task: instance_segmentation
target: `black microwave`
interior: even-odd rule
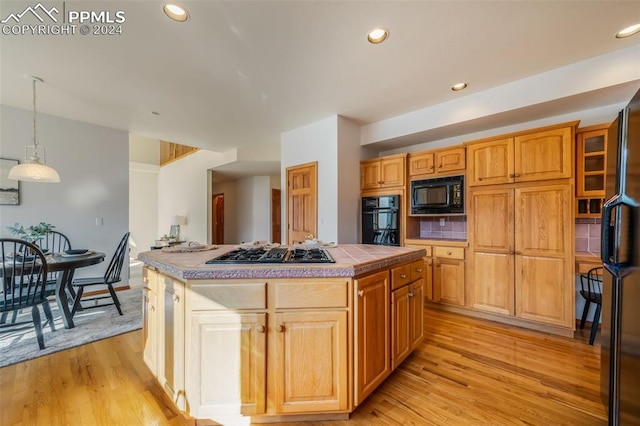
[[[464,214],[464,175],[452,176],[411,181],[411,215],[434,215],[457,214]]]

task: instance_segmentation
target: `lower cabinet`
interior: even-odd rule
[[[252,415],[265,413],[266,403],[266,313],[205,312],[194,312],[191,316],[191,329],[189,346],[185,347],[189,361],[187,396],[191,415],[197,417],[210,417],[224,415]]]
[[[146,364],[156,377],[167,394],[180,410],[185,410],[184,370],[184,284],[149,267],[145,267],[143,271],[143,321],[144,353],[143,357]]]
[[[391,373],[390,344],[390,323],[389,319],[390,301],[390,282],[389,271],[387,270],[356,279],[354,285],[356,293],[355,304],[355,323],[357,324],[354,341],[355,345],[355,405],[360,404]]]
[[[149,267],[144,270],[143,309],[144,360],[174,404],[189,417],[212,419],[223,424],[235,424],[246,420],[259,421],[278,415],[348,414],[380,385],[420,342],[423,335],[423,310],[425,262],[421,260],[356,278],[280,279],[270,281],[250,280],[196,280],[183,282]]]
[[[434,301],[454,305],[461,306],[465,306],[465,273],[464,248],[444,247],[434,247],[434,271],[433,275],[434,295]]]
[[[275,413],[298,413],[348,410],[347,331],[347,311],[327,311],[325,312],[279,312],[275,314],[275,332],[269,342],[273,348],[276,365],[273,376],[275,409]]]

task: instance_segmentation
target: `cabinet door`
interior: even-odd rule
[[[435,160],[437,169],[437,173],[447,173],[455,171],[464,171],[466,166],[466,157],[465,155],[466,151],[465,147],[460,147],[451,149],[436,151]]]
[[[437,302],[461,306],[465,305],[464,290],[464,261],[452,259],[436,258],[436,262],[434,274],[434,279],[435,297]]]
[[[417,347],[421,343],[424,333],[424,280],[419,280],[410,285],[409,300],[409,340],[411,344],[411,351]]]
[[[380,161],[378,160],[361,163],[361,174],[360,172],[361,180],[361,190],[371,189],[375,189],[380,187],[381,180]]]
[[[273,373],[275,411],[280,414],[346,410],[348,402],[347,352],[347,311],[324,311],[322,312],[283,312],[275,314],[276,329],[270,341],[274,343],[274,353],[277,373]]]
[[[479,143],[467,146],[469,160],[469,164],[467,176],[468,186],[475,186],[501,184],[512,182],[514,175],[514,163],[513,138],[502,139]]]
[[[416,154],[410,154],[409,159],[409,176],[427,175],[435,173],[435,155],[432,151],[428,153]]]
[[[389,303],[390,292],[389,271],[384,271],[355,280],[355,289],[357,293],[355,299],[356,335],[354,339],[355,346],[355,405],[360,403],[391,373],[390,354],[390,336]]]
[[[519,188],[515,189],[515,270],[516,316],[550,324],[573,327],[575,315],[574,296],[573,255],[574,223],[571,212],[571,184]]]
[[[514,137],[514,148],[515,160],[514,169],[516,182],[546,180],[572,177],[573,141],[573,128],[568,127]]]
[[[392,340],[391,347],[392,369],[395,369],[409,354],[412,348],[412,343],[410,339],[409,325],[411,320],[409,307],[410,303],[409,293],[410,287],[407,285],[399,289],[393,291],[391,297],[391,320]]]
[[[159,351],[158,374],[158,380],[177,407],[184,411],[186,407],[184,396],[184,297],[184,288],[182,283],[162,274],[159,278],[159,283],[162,290],[162,298],[159,309],[164,314],[160,316],[162,323],[158,329],[161,350]]]
[[[186,391],[191,417],[220,417],[226,415],[244,415],[265,413],[266,374],[266,313],[222,313],[194,312],[191,316],[191,332],[186,349],[187,380]]]
[[[479,190],[475,189],[470,192],[469,234],[471,245],[471,253],[469,269],[468,295],[470,300],[468,306],[475,309],[508,315],[514,315],[514,266],[513,262],[514,246],[514,193],[513,189],[505,189]]]
[[[143,345],[144,349],[143,356],[144,361],[156,378],[158,374],[157,368],[158,358],[158,325],[157,297],[156,293],[149,291],[147,288],[143,288]]]
[[[424,298],[430,301],[434,300],[433,279],[433,258],[425,258],[425,270],[424,285],[423,289],[424,293]]]
[[[380,187],[403,187],[405,184],[405,157],[396,157],[394,158],[384,159],[380,160]]]

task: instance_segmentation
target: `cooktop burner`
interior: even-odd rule
[[[298,248],[291,250],[284,247],[279,247],[268,249],[260,246],[255,248],[239,248],[219,256],[206,262],[208,264],[239,264],[262,263],[334,263],[335,261],[332,257],[326,250],[318,248],[308,249],[302,249]]]

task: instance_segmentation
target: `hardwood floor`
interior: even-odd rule
[[[425,317],[425,342],[351,416],[349,421],[335,422],[286,423],[290,425],[515,425],[605,425],[607,419],[599,395],[599,345],[588,346],[588,330],[580,332],[574,340],[438,311],[427,310]],[[142,361],[141,330],[0,369],[0,425],[36,425],[201,425],[213,423],[186,419],[175,410]]]

